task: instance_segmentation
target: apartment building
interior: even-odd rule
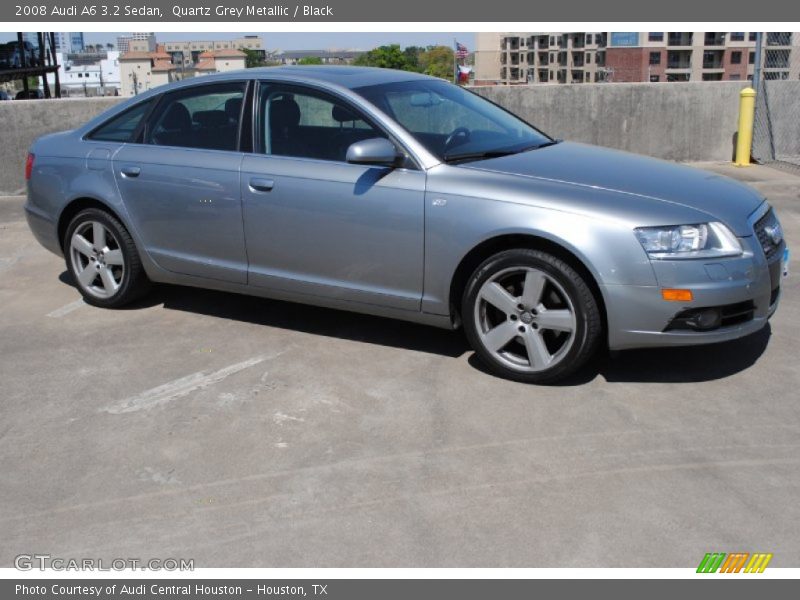
[[[166,51],[165,44],[158,44],[154,52],[131,51],[119,56],[121,96],[132,96],[155,87],[186,78],[245,68],[246,55],[242,51],[235,49],[225,49],[205,50],[198,55],[196,61],[189,64],[177,63],[173,62],[173,55]]]
[[[172,61],[176,64],[199,63],[201,55],[205,52],[239,50],[243,48],[257,52],[262,60],[266,57],[266,51],[261,37],[254,34],[228,40],[205,40],[183,41],[167,41],[163,43],[165,51],[171,55]]]
[[[155,33],[151,32],[137,32],[124,36],[117,36],[117,50],[122,54],[130,52],[154,52],[156,48],[156,40]]]
[[[497,33],[477,34],[476,69],[476,84],[505,84],[611,82],[736,81],[751,78],[755,67],[756,33],[746,32],[575,32],[571,33]],[[764,37],[762,63],[765,79],[800,79],[800,33],[766,33]]]
[[[496,84],[569,83],[598,82],[604,77],[608,34],[604,32],[554,32],[502,33],[480,32],[476,34],[475,69],[475,85]]]

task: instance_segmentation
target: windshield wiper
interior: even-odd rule
[[[487,151],[453,154],[445,154],[443,158],[446,163],[494,158],[511,155],[538,149],[557,144],[562,141],[557,139],[547,141],[542,143],[518,149],[491,150]]]
[[[447,154],[444,155],[444,161],[448,163],[469,160],[476,160],[506,156],[520,152],[517,150],[489,150],[491,151],[471,152],[467,153]]]
[[[554,140],[549,140],[540,144],[529,147],[524,150],[525,151],[531,150],[535,150],[555,145],[563,141],[560,139],[552,139]]]

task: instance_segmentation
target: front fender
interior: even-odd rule
[[[423,310],[437,314],[449,314],[450,285],[461,262],[474,248],[494,238],[510,235],[520,235],[544,239],[563,248],[578,258],[601,286],[620,285],[655,286],[656,280],[650,261],[628,224],[555,208],[552,201],[548,207],[519,202],[507,197],[493,198],[478,197],[466,194],[446,193],[439,186],[429,185],[426,194],[425,268]]]

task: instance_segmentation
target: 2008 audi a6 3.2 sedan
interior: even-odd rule
[[[450,328],[462,326],[475,352],[495,372],[511,379],[539,383],[556,381],[577,369],[603,342],[611,349],[700,344],[734,339],[760,330],[777,307],[785,245],[775,212],[758,192],[729,179],[675,164],[551,138],[491,102],[445,81],[405,72],[344,67],[256,68],[179,82],[137,95],[76,130],[45,136],[34,143],[27,161],[27,217],[33,233],[46,248],[65,256],[67,266],[88,304],[116,308],[141,296],[154,281],[232,291],[386,316]]]

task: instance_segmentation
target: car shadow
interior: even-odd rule
[[[165,308],[313,334],[434,354],[455,359],[469,353],[468,363],[475,369],[495,377],[471,350],[462,331],[452,331],[391,319],[250,296],[196,288],[159,284],[143,299],[121,310],[138,310],[161,305]],[[559,387],[583,385],[601,377],[611,383],[695,383],[725,378],[750,368],[766,350],[772,332],[769,324],[760,331],[738,340],[706,346],[642,349],[615,352],[601,351],[573,375],[553,385]],[[74,285],[71,276],[65,271],[58,277],[64,284]]]
[[[606,349],[601,350],[578,371],[565,379],[550,385],[554,387],[572,387],[586,384],[599,377],[610,383],[697,383],[722,379],[743,371],[754,365],[767,348],[771,334],[771,328],[768,323],[762,330],[736,340],[708,345],[665,348],[652,348],[610,352]],[[474,353],[469,359],[470,366],[493,376]]]
[[[424,352],[455,358],[471,350],[462,335],[447,330],[391,319],[308,305],[203,289],[158,284],[146,298],[125,308],[132,309],[145,308],[160,304],[165,308],[301,332],[317,335]]]

